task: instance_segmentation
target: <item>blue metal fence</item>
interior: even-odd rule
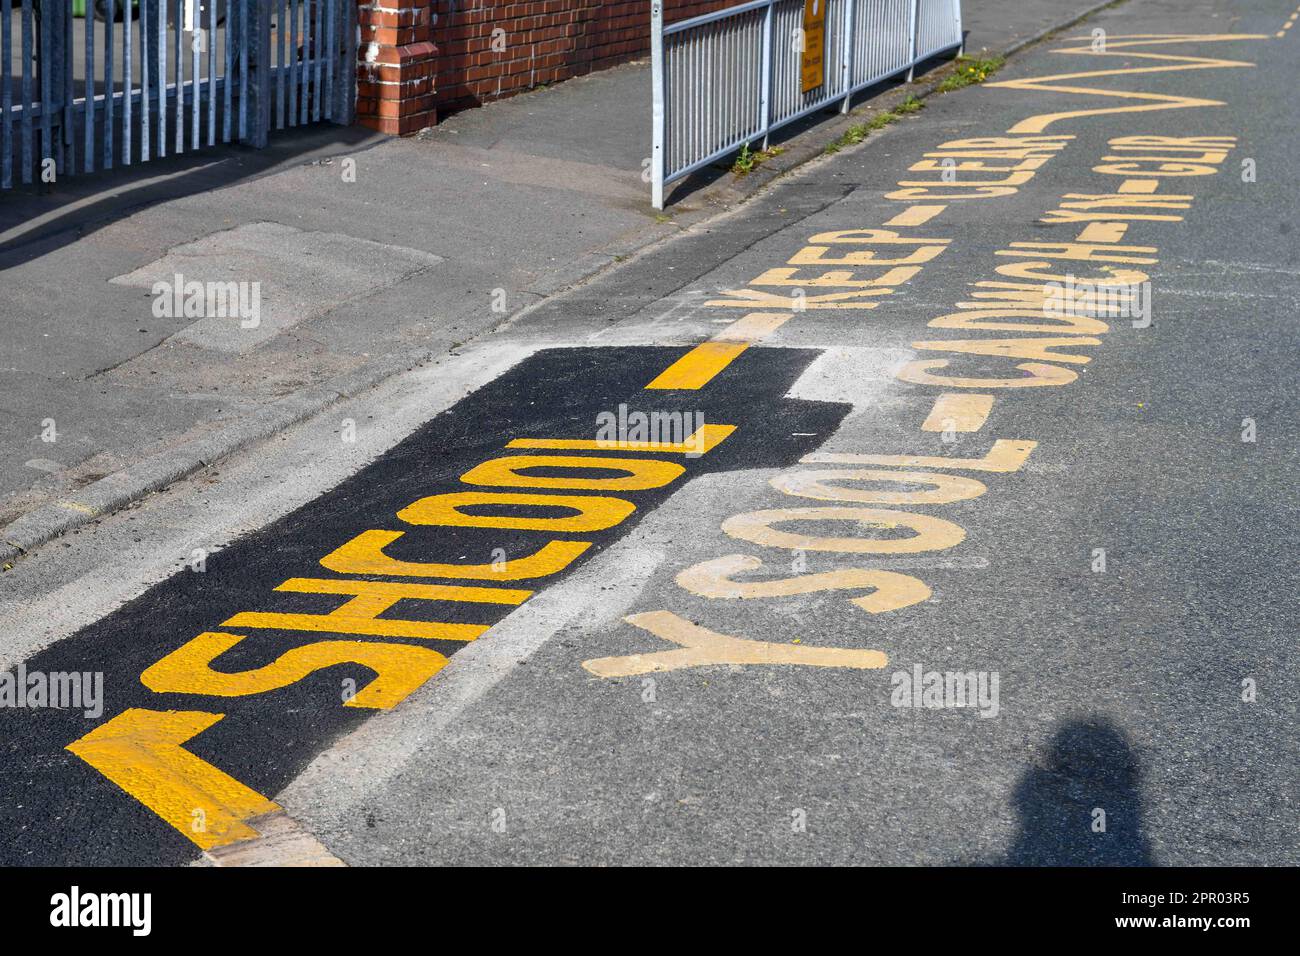
[[[962,48],[961,0],[816,0],[826,6],[817,12],[824,20],[821,82],[807,90],[802,75],[807,38],[804,29],[806,0],[755,0],[669,25],[664,24],[662,0],[651,0],[653,147],[651,162],[652,204],[662,210],[665,187],[814,111],[839,103],[846,112],[853,94],[888,77],[912,70],[915,64],[947,50]]]
[[[235,141],[253,146],[265,146],[271,130],[313,122],[351,123],[355,112],[356,0],[85,0],[85,17],[73,17],[73,0],[0,0],[0,188],[88,173]]]

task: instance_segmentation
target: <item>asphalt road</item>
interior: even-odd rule
[[[103,710],[0,707],[0,862],[181,864],[200,859],[276,861],[303,848],[349,865],[435,863],[1293,864],[1297,863],[1295,378],[1298,292],[1294,75],[1300,55],[1290,2],[1133,0],[1017,57],[981,87],[930,98],[925,109],[800,172],[735,212],[651,249],[431,367],[401,377],[20,561],[3,576],[1,668],[104,674]],[[1057,285],[1102,280],[1130,295],[1136,316],[1080,292],[1061,301]],[[638,411],[683,427],[653,436],[636,433]]]

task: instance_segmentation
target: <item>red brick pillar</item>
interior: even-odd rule
[[[359,4],[360,41],[358,51],[357,121],[361,124],[384,133],[406,135],[436,124],[434,81],[437,51],[432,41],[435,0],[363,0]]]

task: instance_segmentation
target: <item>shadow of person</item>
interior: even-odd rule
[[[1142,828],[1141,774],[1137,757],[1123,733],[1105,720],[1082,720],[1065,724],[1053,737],[1045,760],[1028,771],[1015,790],[1014,799],[1019,818],[1019,831],[1004,863],[1013,866],[1149,866],[1155,863]]]

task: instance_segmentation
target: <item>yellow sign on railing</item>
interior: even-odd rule
[[[825,7],[828,0],[805,0],[802,25],[803,41],[801,55],[801,89],[805,94],[823,85],[825,72],[824,55],[825,15]]]

